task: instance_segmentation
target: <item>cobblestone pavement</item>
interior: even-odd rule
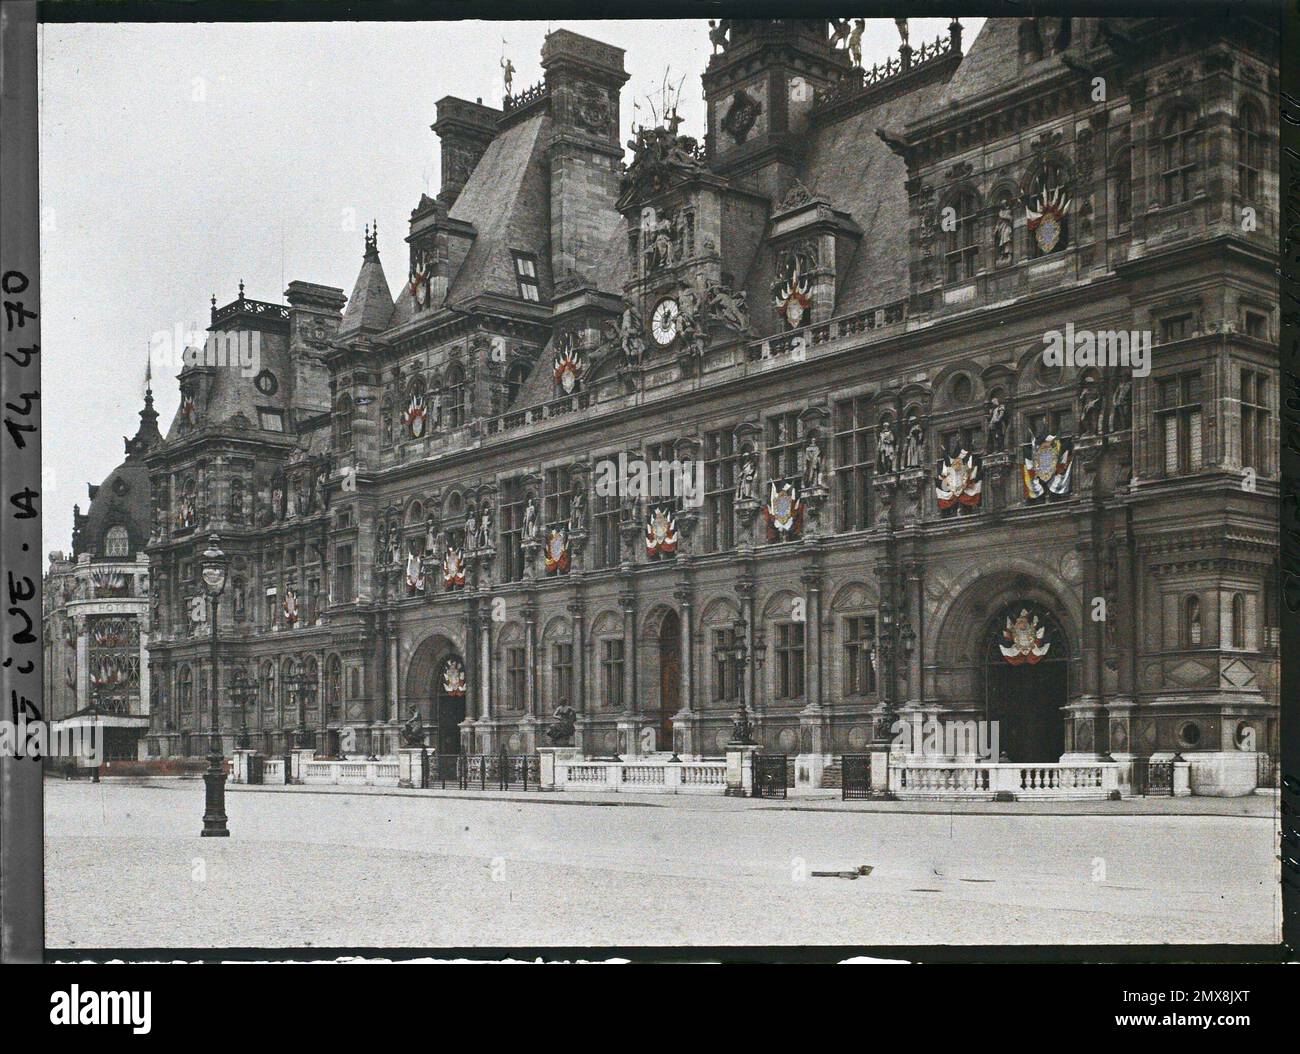
[[[1198,813],[1104,812],[1100,802],[1091,814],[975,811],[932,806],[935,811],[838,809],[826,802],[780,803],[613,795],[584,801],[567,795],[511,796],[295,792],[233,788],[227,798],[231,839],[200,839],[204,786],[195,780],[145,786],[46,781],[46,941],[50,948],[135,947],[632,945],[1275,942],[1278,930],[1276,822],[1268,799],[1207,807]],[[873,869],[858,879],[811,876],[814,871],[852,871],[862,864]]]

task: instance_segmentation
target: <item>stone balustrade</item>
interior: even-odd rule
[[[554,790],[681,794],[724,794],[726,787],[726,763],[722,761],[670,761],[666,759],[651,759],[620,761],[596,761],[556,758]]]
[[[1009,763],[918,761],[890,758],[889,767],[889,789],[898,799],[929,799],[944,798],[982,800],[1104,800],[1118,797],[1120,793],[1120,764],[1115,762]]]

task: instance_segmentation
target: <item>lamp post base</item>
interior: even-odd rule
[[[229,837],[224,799],[226,778],[222,755],[215,751],[209,754],[209,764],[208,771],[204,773],[205,791],[205,812],[203,819],[202,837]]]

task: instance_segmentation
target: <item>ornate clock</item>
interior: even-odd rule
[[[661,346],[667,346],[678,336],[680,325],[680,309],[676,300],[670,297],[658,302],[653,311],[651,321],[651,330],[654,340]]]

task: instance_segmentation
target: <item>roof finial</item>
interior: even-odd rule
[[[378,251],[377,242],[377,221],[372,220],[371,224],[366,225],[365,230],[365,255],[368,257],[372,255],[376,255]]]
[[[239,297],[241,300],[244,299],[244,282],[241,277],[241,279],[239,282]]]

